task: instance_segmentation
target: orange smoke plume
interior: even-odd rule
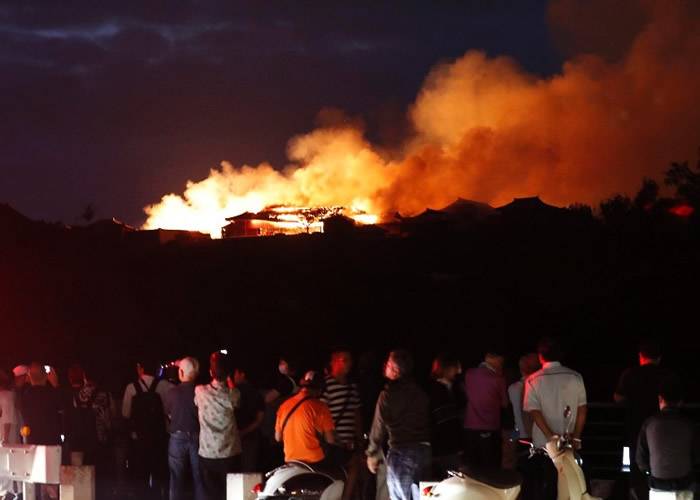
[[[455,61],[433,68],[409,112],[415,132],[398,152],[387,152],[369,143],[358,129],[351,126],[322,128],[289,141],[290,166],[280,172],[267,164],[237,168],[225,162],[202,182],[189,182],[183,196],[171,194],[145,209],[148,216],[145,227],[199,230],[218,236],[226,218],[247,211],[256,212],[269,205],[340,206],[377,215],[398,211],[406,215],[446,205],[460,197],[499,205],[515,197],[537,195],[554,204],[595,203],[609,195],[634,189],[642,177],[659,177],[671,160],[690,158],[700,142],[700,8],[684,0],[626,0],[622,2],[635,12],[632,22],[627,20],[616,36],[617,51],[606,53],[597,39],[573,43],[578,35],[570,30],[574,17],[584,33],[586,19],[600,23],[595,8],[609,8],[608,2],[597,0],[585,4],[594,14],[581,16],[581,2],[557,0],[550,3],[550,20],[564,48],[574,53],[557,75],[544,79],[524,72],[513,60],[502,57],[491,59],[481,52],[471,51]]]

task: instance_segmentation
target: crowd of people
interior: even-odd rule
[[[557,339],[547,338],[540,341],[536,352],[524,354],[519,360],[520,377],[509,385],[504,374],[504,357],[498,349],[488,349],[481,363],[463,372],[457,356],[437,355],[427,381],[415,375],[413,356],[401,348],[390,352],[382,368],[386,384],[353,378],[353,356],[348,348],[333,348],[326,369],[301,373],[289,358],[280,359],[273,383],[258,389],[248,380],[249,370],[222,350],[210,354],[207,374],[200,373],[199,360],[187,356],[157,371],[145,362],[136,363],[136,380],[125,387],[121,401],[99,386],[79,365],[70,366],[65,387],[52,367],[37,363],[15,366],[11,375],[0,370],[0,430],[3,445],[19,443],[62,445],[64,463],[96,465],[98,498],[225,499],[227,473],[268,471],[284,462],[301,461],[344,478],[343,500],[371,498],[398,500],[417,500],[419,480],[445,478],[448,470],[465,469],[474,472],[507,468],[519,470],[523,477],[523,498],[556,499],[557,471],[544,454],[530,458],[528,440],[537,448],[565,433],[579,450],[588,411],[583,376],[561,364],[563,352]],[[662,366],[658,346],[646,341],[639,348],[639,364],[622,373],[613,398],[626,407],[625,439],[631,450],[631,490],[636,499],[649,498],[649,491],[691,491],[700,454],[696,426],[679,410],[683,397],[681,381]],[[6,479],[0,486],[5,499],[16,498],[17,485]],[[57,498],[57,489],[46,486],[40,490],[43,498]]]

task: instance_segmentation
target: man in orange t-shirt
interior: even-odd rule
[[[283,442],[286,462],[293,461],[300,461],[310,464],[318,464],[326,458],[318,435],[322,435],[325,441],[330,444],[335,444],[334,422],[329,409],[320,399],[323,388],[323,378],[320,374],[309,372],[301,383],[302,389],[298,394],[285,401],[278,410],[275,428],[275,437],[278,442]]]

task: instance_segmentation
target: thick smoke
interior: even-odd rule
[[[545,201],[561,205],[577,202],[594,204],[611,194],[633,190],[644,176],[659,177],[671,161],[692,158],[700,140],[700,9],[688,0],[625,0],[620,3],[635,13],[632,20],[620,16],[620,30],[604,44],[605,35],[585,26],[605,18],[610,30],[615,30],[615,16],[599,17],[595,9],[610,8],[610,1],[585,3],[593,15],[581,15],[581,2],[558,0],[549,5],[554,36],[572,56],[557,75],[545,79],[526,73],[511,58],[489,58],[481,52],[470,51],[456,61],[433,68],[409,112],[415,132],[399,153],[389,154],[368,143],[359,129],[351,127],[325,127],[293,139],[288,147],[291,166],[281,173],[266,165],[236,169],[226,164],[199,183],[190,182],[183,196],[167,195],[160,204],[149,207],[146,227],[167,227],[204,230],[216,234],[224,218],[248,210],[259,210],[266,204],[341,205],[380,214],[395,212],[412,215],[426,208],[440,208],[460,196],[497,205],[519,196],[540,195]],[[573,27],[590,36],[580,38]]]

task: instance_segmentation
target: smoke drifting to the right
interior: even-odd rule
[[[418,133],[383,200],[391,207],[416,210],[426,206],[439,207],[460,196],[498,204],[509,201],[512,197],[539,194],[549,202],[563,204],[574,202],[596,203],[611,194],[635,190],[643,176],[659,177],[672,160],[692,159],[700,140],[700,83],[700,30],[700,15],[688,2],[658,0],[641,4],[648,20],[631,42],[628,52],[619,61],[607,62],[603,56],[579,55],[566,63],[561,74],[549,79],[538,79],[522,71],[509,59],[487,59],[482,53],[470,52],[454,63],[434,68],[410,113]],[[565,0],[550,6],[561,16],[572,1]]]
[[[415,132],[400,151],[390,154],[368,143],[360,131],[349,127],[326,127],[293,139],[289,146],[291,165],[279,173],[263,163],[258,167],[235,168],[229,165],[200,182],[190,182],[183,196],[169,195],[145,210],[150,215],[145,227],[168,227],[214,231],[226,218],[246,210],[257,211],[267,204],[340,205],[375,214],[398,212],[408,216],[429,208],[440,208],[461,197],[498,205],[520,196],[540,195],[547,202],[564,205],[575,202],[595,204],[614,193],[635,191],[644,176],[659,178],[671,160],[692,159],[700,140],[700,8],[687,0],[621,0],[620,8],[635,15],[614,17],[596,15],[596,8],[611,9],[611,2],[598,0],[583,3],[572,0],[556,0],[549,4],[553,33],[564,40],[561,45],[574,53],[558,75],[545,79],[528,74],[509,58],[492,58],[473,50],[454,62],[433,68],[409,113]],[[596,30],[586,26],[584,12],[592,24],[606,18],[605,30],[619,29],[615,46],[596,46],[595,36],[588,41],[566,27],[573,16],[588,35]]]

